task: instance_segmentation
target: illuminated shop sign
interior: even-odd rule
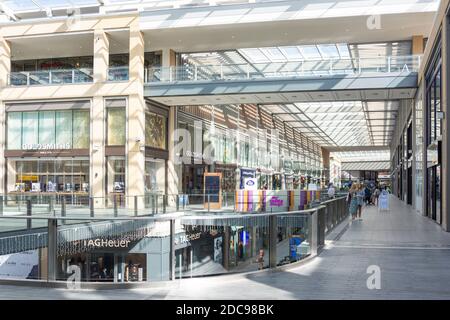
[[[120,239],[116,240],[106,239],[96,238],[98,239],[84,240],[83,243],[84,247],[91,248],[128,248],[129,245],[131,241],[127,239]]]
[[[197,232],[199,233],[188,234],[180,235],[180,236],[175,238],[175,245],[177,245],[187,243],[191,241],[199,239],[201,236],[201,232]]]
[[[38,144],[26,144],[26,143],[22,145],[22,149],[27,150],[54,150],[67,149],[71,149],[71,147],[70,143],[58,143]]]

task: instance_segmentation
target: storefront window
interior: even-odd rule
[[[73,149],[84,148],[89,148],[89,111],[82,110],[78,110],[73,112]]]
[[[37,144],[49,146],[49,149],[69,148],[76,149],[84,149],[89,148],[90,131],[89,124],[89,110],[68,110],[66,111],[50,111],[28,112],[9,112],[7,118],[7,144],[9,150],[33,149],[37,148]],[[51,146],[56,143],[57,145],[52,148]]]
[[[157,193],[164,193],[165,189],[165,160],[160,160],[153,159],[151,160],[146,160],[145,165],[145,182],[146,192]]]
[[[49,144],[54,143],[55,139],[55,112],[53,111],[41,111],[43,112],[39,112],[39,143],[42,144]]]
[[[107,122],[108,134],[107,132],[108,145],[113,146],[118,146],[125,145],[126,139],[126,108],[108,108],[107,115]]]
[[[147,112],[145,116],[145,132],[146,136],[145,138],[146,146],[162,149],[166,149],[166,125],[167,121],[165,117],[151,112]]]
[[[89,159],[67,158],[65,159],[34,159],[30,160],[8,159],[8,192],[70,192],[87,193],[89,190]]]
[[[7,143],[8,149],[14,150],[15,149],[21,149],[22,147],[22,140],[21,142],[22,134],[22,113],[20,112],[10,112],[9,114],[8,112],[7,122],[8,130],[7,139]]]
[[[125,159],[122,157],[108,157],[108,193],[125,193]]]
[[[29,144],[27,145],[37,144],[38,142],[38,132],[39,134],[38,127],[38,116],[39,112],[24,112],[23,114],[22,127],[22,136],[23,144]]]
[[[71,144],[72,142],[72,111],[56,111],[55,117],[56,119],[56,143],[59,144]]]

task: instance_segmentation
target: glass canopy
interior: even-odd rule
[[[297,130],[303,133],[322,146],[389,146],[395,125],[399,103],[398,101],[367,102],[357,101],[340,102],[333,101],[331,102],[299,103],[278,105],[266,105],[260,106],[265,110]]]

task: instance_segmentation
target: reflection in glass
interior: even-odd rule
[[[10,112],[8,113],[7,124],[8,128],[7,135],[7,145],[9,150],[20,149],[22,148],[21,141],[22,119],[22,113],[20,112]]]
[[[77,110],[73,112],[73,149],[85,148],[89,148],[89,110]]]
[[[107,112],[107,122],[108,132],[107,137],[108,141],[108,145],[113,146],[118,146],[125,145],[126,137],[126,108],[109,108]]]

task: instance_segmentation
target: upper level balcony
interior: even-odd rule
[[[419,70],[421,55],[411,55],[409,56],[392,56],[372,58],[346,59],[333,59],[307,60],[283,62],[257,63],[229,64],[208,65],[186,64],[181,66],[171,67],[157,67],[147,69],[145,73],[145,83],[175,82],[221,81],[258,80],[263,79],[282,78],[327,77],[351,75],[359,75],[365,73],[380,76],[388,76],[394,74],[416,73]]]
[[[417,86],[417,76],[421,60],[421,55],[410,55],[406,56],[386,56],[374,58],[328,59],[279,62],[206,65],[204,64],[188,64],[172,67],[159,67],[146,69],[145,78],[144,96],[156,102],[168,105],[184,105],[188,103],[194,105],[217,103],[223,104],[246,103],[288,103],[293,102],[383,100],[410,99],[414,97]]]
[[[43,85],[58,85],[67,84],[88,83],[93,82],[93,72],[92,68],[83,68],[79,69],[65,69],[45,70],[31,71],[11,72],[9,79],[9,86],[20,86]]]

